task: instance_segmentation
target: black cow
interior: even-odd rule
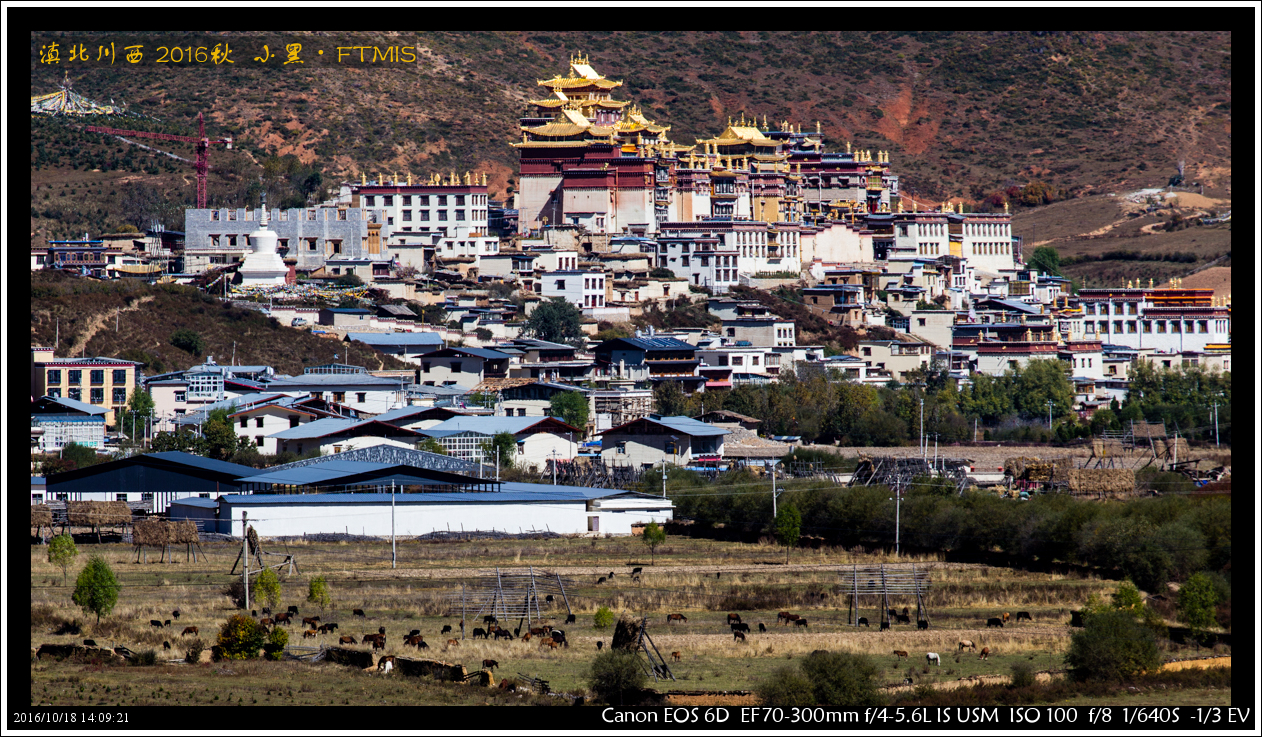
[[[637,575],[642,573],[642,567],[634,567],[631,573],[633,575]]]
[[[378,632],[379,634],[384,635],[386,634],[384,626],[380,626]]]
[[[759,628],[759,632],[761,632],[765,633],[767,630],[764,623],[759,622],[758,625]]]
[[[800,618],[793,623],[797,626],[808,627],[808,623],[806,619],[802,619]]]
[[[910,620],[909,615],[902,614],[898,614],[896,617],[898,623],[903,624],[910,624]]]
[[[162,626],[170,626],[172,622],[172,619],[168,619],[164,621],[164,625]]]
[[[917,620],[917,628],[921,630],[929,630],[929,624],[928,620]]]
[[[547,602],[551,602],[555,601],[553,595],[549,594],[550,595],[546,595],[545,600]]]
[[[569,614],[565,620],[565,624],[569,624],[576,623],[576,614]]]
[[[150,625],[154,627],[159,627],[159,628],[163,626],[162,622],[159,620],[150,620]]]
[[[496,640],[503,639],[512,640],[514,639],[514,635],[504,629],[497,629],[494,634]]]
[[[880,624],[880,631],[890,630],[890,622],[882,620]]]
[[[1024,611],[1020,611],[1016,613],[1015,621],[1019,621],[1023,619],[1028,620],[1032,622],[1032,618],[1028,612]]]
[[[298,607],[295,605],[289,605],[287,611],[291,614],[298,615]]]
[[[83,639],[84,646],[92,647],[96,647],[97,645],[94,640],[90,639]]]
[[[1003,623],[1001,618],[989,618],[987,621],[987,628],[996,627],[1003,628]]]
[[[862,617],[858,619],[857,626],[864,626],[871,627],[866,617]]]
[[[418,629],[414,629],[410,631],[408,636],[415,636],[420,634],[420,630]]]
[[[746,632],[747,634],[750,630],[748,623],[736,623],[730,625],[731,629],[734,631]]]
[[[489,634],[485,629],[481,628],[474,628],[472,637],[475,639],[480,638],[489,639]]]
[[[604,645],[603,641],[597,641],[597,647],[598,651],[603,650]]]
[[[602,584],[606,582],[606,578],[604,577],[599,577],[599,578],[596,582],[597,585]]]
[[[889,608],[887,612],[889,619],[893,620],[897,619],[897,613],[895,609]]]
[[[269,615],[272,613],[270,607],[263,607],[261,611],[265,615]]]
[[[163,644],[164,650],[170,650],[171,648],[169,641],[164,641]]]
[[[444,625],[441,630],[440,634],[446,634],[452,632],[452,628],[451,625]]]
[[[352,613],[353,616],[366,617],[364,610],[360,609],[353,609]]]
[[[483,617],[484,624],[498,624],[498,619],[493,615],[487,615]]]

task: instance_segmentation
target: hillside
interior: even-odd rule
[[[121,120],[115,127],[192,133],[198,111],[206,111],[209,136],[233,135],[235,151],[213,150],[210,195],[215,204],[255,204],[259,174],[273,196],[311,187],[310,167],[327,185],[362,173],[488,170],[494,197],[515,186],[517,119],[541,91],[535,82],[566,71],[570,53],[587,53],[595,70],[624,84],[614,96],[638,103],[682,144],[719,132],[730,116],[748,115],[821,127],[833,145],[889,150],[906,192],[935,202],[947,198],[977,202],[996,191],[1038,179],[1067,194],[1160,186],[1184,158],[1189,181],[1205,183],[1207,194],[1220,196],[1230,190],[1231,42],[1230,32],[863,32],[415,32],[280,34],[272,32],[217,34],[127,32],[126,43],[155,46],[234,44],[238,61],[232,65],[141,65],[76,67],[72,76],[75,90],[95,100],[129,102],[133,111],[161,120]],[[125,179],[174,202],[166,227],[180,229],[179,209],[193,200],[192,166],[99,134],[81,133],[59,121],[35,121],[32,133],[32,233],[60,236],[110,229],[162,208],[133,206],[142,193],[122,191]],[[417,63],[335,64],[312,55],[315,50],[346,46],[397,46],[415,43]],[[296,39],[303,42],[307,60],[302,66],[265,66],[249,61],[266,43],[274,52]],[[32,64],[31,94],[54,92],[66,67]],[[123,36],[66,33],[32,36],[32,59],[49,40],[82,41],[91,47]],[[193,153],[186,143],[156,147],[189,159]],[[268,158],[293,155],[292,165]]]
[[[107,282],[79,278],[55,272],[40,271],[31,273],[31,345],[52,346],[59,333],[58,355],[104,356],[141,361],[149,374],[188,368],[213,355],[219,364],[228,364],[234,357],[237,364],[273,366],[278,373],[298,374],[307,366],[338,362],[364,366],[370,370],[415,368],[361,344],[348,344],[285,326],[255,310],[238,308],[190,287],[175,285],[152,286],[127,280]],[[207,347],[199,357],[169,344],[171,333],[184,327],[201,335]]]

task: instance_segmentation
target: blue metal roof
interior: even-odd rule
[[[133,458],[149,457],[169,462],[226,474],[231,474],[239,478],[243,476],[255,473],[256,469],[247,466],[211,459],[180,451],[170,451],[147,454]]]
[[[218,501],[215,499],[196,497],[189,497],[182,499],[172,500],[169,505],[179,505],[212,509],[218,507]]]
[[[451,492],[401,493],[397,494],[377,493],[287,494],[282,495],[266,494],[229,494],[222,497],[224,503],[234,505],[271,506],[309,504],[391,504],[392,498],[397,505],[416,504],[554,503],[578,503],[621,495],[659,499],[664,506],[673,506],[669,500],[638,492],[615,489],[555,486],[543,484],[504,483],[500,492]]]
[[[356,425],[361,424],[360,420],[344,418],[326,417],[280,431],[269,436],[270,437],[285,440],[318,438],[336,434],[347,430]]]
[[[640,418],[631,422],[637,422],[641,420],[654,423],[693,437],[716,436],[729,434],[731,432],[685,416],[676,416],[664,417],[654,414]],[[604,431],[608,433],[633,423],[624,423],[624,425]]]
[[[108,409],[68,398],[44,396],[36,400],[36,403],[41,402],[51,402],[76,411],[91,415],[105,415],[108,411]]]
[[[548,419],[563,423],[559,418],[533,417],[464,416],[451,418],[429,429],[420,431],[424,434],[436,437],[442,437],[462,432],[472,432],[487,435],[493,435],[504,432],[518,434]]]

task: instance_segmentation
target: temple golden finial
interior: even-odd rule
[[[913,207],[913,213],[918,213],[918,203],[917,201],[913,199],[912,201]]]
[[[897,212],[902,214],[903,210],[903,205],[901,197],[898,199],[897,206]]]
[[[732,124],[732,117],[730,116],[728,116],[728,126],[731,126]]]
[[[816,130],[817,134],[822,134],[821,122],[818,119],[816,122]]]
[[[764,114],[762,128],[767,130],[768,126],[766,114]]]
[[[361,186],[366,186],[367,182],[366,174],[365,172],[361,172]]]
[[[471,185],[471,172],[466,171],[464,175],[464,183],[466,186]]]
[[[408,171],[406,180],[408,186],[412,186],[412,174]]]
[[[1154,282],[1152,278],[1150,276],[1149,283],[1149,289],[1152,289],[1153,287]]]
[[[1005,199],[1004,204],[1004,212],[1006,215],[1009,211],[1009,204]]]
[[[391,183],[395,185],[397,185],[399,180],[398,179],[397,170],[392,174],[392,178]]]
[[[459,183],[459,179],[457,174],[454,170],[450,170],[450,176],[448,182],[449,186],[454,186]]]
[[[483,172],[482,175],[482,183],[481,181],[482,186],[487,186],[488,176],[486,172]]]

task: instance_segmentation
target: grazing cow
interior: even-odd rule
[[[165,619],[163,626],[170,626],[172,622],[172,620],[171,619],[167,619],[166,621]]]
[[[320,617],[303,617],[302,622],[305,626],[309,626],[315,628],[319,626],[320,621]]]
[[[447,647],[459,646],[460,642],[456,639],[447,639]]]
[[[565,624],[576,624],[576,615],[572,613],[566,616]]]
[[[608,579],[612,579],[615,575],[616,574],[612,571],[610,571],[607,577]]]
[[[483,617],[484,624],[497,624],[498,620],[496,616],[492,615],[487,615]]]
[[[540,639],[538,647],[542,648],[545,647],[551,647],[555,645],[555,641],[550,637],[545,637]]]
[[[278,613],[272,617],[274,624],[280,624],[291,625],[291,614],[287,613]]]
[[[999,618],[989,618],[987,622],[987,628],[996,627],[1003,628],[1003,621]]]
[[[606,582],[606,578],[604,577],[600,577],[596,582],[597,585],[602,584]]]
[[[983,647],[979,656],[979,660],[988,660],[988,655],[989,657],[991,651],[989,647]]]
[[[419,648],[420,643],[423,642],[423,637],[419,635],[407,636],[409,637],[404,638],[404,646],[411,646]]]
[[[1015,617],[1015,621],[1019,622],[1023,619],[1028,620],[1032,622],[1032,618],[1028,611],[1018,611]]]
[[[633,575],[632,577],[632,581],[637,583],[641,581],[641,576],[639,575]]]
[[[765,633],[767,630],[764,623],[758,622],[759,632]]]
[[[452,628],[451,625],[444,625],[441,630],[439,635],[446,634],[452,632]]]
[[[537,636],[547,635],[550,631],[550,627],[530,627],[529,634]]]
[[[880,624],[879,630],[882,631],[890,630],[890,622],[882,620]]]
[[[317,628],[320,632],[327,633],[332,633],[338,629],[338,623],[333,622],[329,623],[323,624]]]
[[[731,624],[730,626],[732,630],[737,631],[748,633],[750,630],[748,623],[738,623],[736,624]]]
[[[484,669],[493,671],[499,665],[497,661],[492,659],[484,659],[482,662]]]
[[[273,619],[265,617],[259,621],[259,624],[266,627],[270,627],[274,625]]]
[[[896,617],[897,622],[901,624],[910,624],[910,620],[909,615],[899,614]]]
[[[687,617],[679,613],[668,614],[667,621],[668,625],[673,622],[681,621],[687,623]]]
[[[272,613],[270,607],[263,607],[261,611],[265,615],[269,615]]]
[[[786,625],[792,622],[800,621],[801,617],[800,615],[792,614],[787,614],[786,616],[785,623]]]
[[[303,630],[303,639],[314,638],[318,635],[316,630]]]
[[[1008,622],[1010,618],[1010,613],[1008,612],[1003,612],[1001,616],[1004,623]]]
[[[604,645],[603,641],[597,641],[596,645],[597,645],[598,652],[599,651],[603,650]]]
[[[729,613],[727,616],[727,621],[730,626],[733,623],[741,623],[741,618],[739,614]]]
[[[904,607],[902,611],[903,615],[909,615],[909,609],[908,607]]]
[[[178,609],[177,609],[172,612],[172,616],[174,619],[178,619],[180,615],[180,613]]]
[[[921,630],[929,630],[929,624],[928,620],[917,620],[917,628]]]
[[[858,619],[857,626],[863,626],[870,627],[869,622],[866,617],[862,617]]]
[[[506,630],[500,629],[495,632],[495,637],[497,640],[502,639],[513,640],[515,636]]]
[[[671,654],[674,662],[680,662],[681,658],[681,653],[678,651],[673,651]]]
[[[976,653],[976,646],[974,642],[970,640],[960,640],[958,643],[958,648],[961,653],[965,649],[969,649]]]
[[[913,679],[909,677],[908,677],[903,680],[904,685],[912,685],[913,683]]]
[[[165,641],[164,640],[163,645],[164,650],[170,650],[171,648],[169,641]]]
[[[348,635],[344,636],[339,636],[339,645],[352,644],[358,644],[354,636]]]
[[[787,619],[790,615],[790,613],[786,611],[780,611],[777,616],[777,624],[787,623]]]
[[[182,635],[198,635],[198,628],[195,626],[188,626],[183,630]]]
[[[638,575],[642,573],[642,567],[634,567],[631,573],[633,575]]]
[[[808,622],[805,618],[800,618],[794,621],[795,626],[809,627]]]
[[[939,666],[941,665],[940,661],[940,657],[938,653],[930,652],[926,654],[927,660],[927,664],[935,664]]]
[[[481,628],[474,628],[472,636],[474,640],[480,638],[489,639],[489,634],[485,629]]]
[[[373,650],[384,650],[385,644],[385,637],[379,637],[372,640]]]
[[[422,640],[416,645],[418,650],[425,649],[429,648],[428,644]]]
[[[298,607],[295,605],[289,605],[287,609],[288,613],[292,615],[299,615]]]
[[[409,637],[418,635],[420,634],[420,630],[418,629],[414,629],[410,631],[408,635]]]
[[[545,596],[545,601],[548,602],[552,602],[555,600],[554,599],[553,595],[549,594]]]
[[[365,612],[361,609],[353,609],[352,616],[366,617]]]
[[[892,620],[896,620],[898,615],[895,609],[891,608],[887,610],[888,618]]]
[[[901,650],[894,650],[893,653],[897,659],[905,659],[909,657],[908,652]]]
[[[721,577],[721,572],[716,572],[716,579],[722,578]]]
[[[529,632],[524,635],[520,638],[524,642],[529,642],[532,636]]]
[[[746,642],[746,638],[743,632],[733,629],[734,641],[738,640],[742,642]]]
[[[159,620],[150,620],[150,625],[154,627],[159,627],[159,628],[163,626],[161,621]]]
[[[380,626],[382,627],[379,627],[378,634],[382,635],[386,634],[384,626]]]
[[[94,640],[90,639],[83,639],[84,646],[92,647],[96,647],[97,645]]]
[[[251,617],[258,617],[258,611],[256,610],[251,610]]]
[[[383,656],[378,663],[378,670],[385,673],[389,673],[392,669],[395,661],[395,656]]]

